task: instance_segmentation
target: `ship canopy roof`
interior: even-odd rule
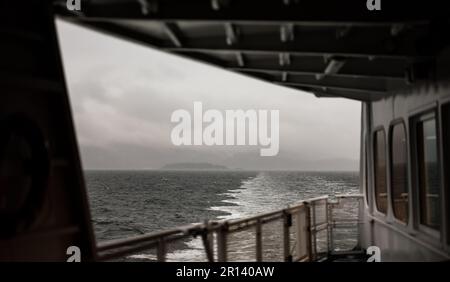
[[[342,97],[364,101],[381,99],[396,89],[401,89],[422,80],[430,80],[436,56],[448,43],[448,10],[423,1],[382,1],[381,11],[368,9],[366,1],[348,0],[344,1],[328,0],[171,0],[98,0],[82,1],[81,11],[68,11],[66,0],[55,0],[54,6],[58,16],[81,25],[172,53],[197,60],[279,85],[312,93],[320,97]]]

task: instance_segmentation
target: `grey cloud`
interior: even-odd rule
[[[359,156],[360,103],[341,99],[319,99],[310,94],[270,84],[147,48],[118,40],[59,21],[58,30],[76,128],[85,168],[145,169],[161,167],[166,164],[176,162],[209,162],[247,169],[309,169],[356,168]],[[194,101],[202,101],[205,109],[214,108],[222,111],[228,109],[276,109],[280,111],[280,154],[275,157],[259,157],[259,147],[175,147],[170,140],[170,132],[173,126],[170,122],[170,116],[173,111],[181,108],[192,111]]]

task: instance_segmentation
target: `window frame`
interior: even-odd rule
[[[442,176],[440,170],[442,164],[440,144],[441,146],[440,135],[440,124],[438,111],[436,107],[418,113],[411,117],[410,127],[411,131],[411,137],[410,141],[412,142],[411,150],[411,154],[414,160],[413,165],[414,178],[412,179],[414,199],[413,207],[414,215],[414,223],[418,231],[425,233],[427,235],[440,239],[442,235],[443,228],[442,223],[442,216],[441,219],[441,224],[438,230],[426,225],[421,223],[421,216],[420,211],[421,207],[420,190],[420,175],[419,152],[418,135],[417,128],[418,124],[430,119],[434,119],[436,127],[437,156],[437,160],[439,168],[440,188],[440,194],[443,198]],[[442,214],[443,207],[441,203],[440,209]]]
[[[410,225],[411,221],[411,212],[410,207],[413,200],[413,195],[410,186],[411,181],[409,171],[410,164],[409,143],[410,137],[409,139],[406,123],[402,117],[391,122],[389,129],[389,144],[388,142],[389,150],[389,178],[390,192],[389,190],[390,198],[390,203],[392,210],[392,217],[394,221],[404,226]],[[399,125],[403,128],[405,136],[406,142],[405,146],[406,160],[406,187],[408,195],[407,216],[405,221],[403,221],[396,216],[395,211],[394,197],[393,172],[394,167],[393,166],[393,140],[394,134],[393,136],[394,127],[399,126]]]
[[[374,128],[372,135],[372,151],[373,159],[372,157],[373,184],[373,188],[372,190],[374,211],[378,214],[384,216],[382,217],[387,217],[389,211],[390,199],[389,201],[390,194],[389,196],[388,182],[389,184],[388,177],[389,177],[388,172],[388,150],[387,135],[384,126],[379,126]],[[384,146],[385,168],[385,177],[386,199],[386,208],[385,212],[381,211],[378,207],[377,192],[377,182],[376,163],[376,159],[377,151],[376,147],[377,143],[376,139],[378,131],[383,133],[384,137]]]
[[[442,155],[442,167],[444,174],[442,177],[443,185],[442,189],[444,200],[443,216],[448,220],[444,220],[443,224],[447,234],[446,233],[445,243],[450,246],[450,174],[445,172],[450,170],[450,146],[445,147],[444,144],[449,144],[450,140],[450,120],[445,118],[448,116],[450,117],[450,100],[441,105],[441,127],[442,137],[441,141]]]

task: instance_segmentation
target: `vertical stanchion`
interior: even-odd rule
[[[219,229],[217,234],[218,248],[218,262],[226,262],[227,260],[227,242],[228,226],[226,222],[222,224],[222,225]]]
[[[312,253],[312,242],[311,223],[311,207],[309,203],[305,203],[305,209],[306,227],[307,233],[306,244],[308,260],[311,261],[313,260]]]
[[[333,210],[335,206],[335,204],[331,203],[332,204],[328,205],[328,227],[329,233],[328,231],[329,236],[328,241],[329,242],[328,247],[328,252],[329,254],[334,251],[334,239],[333,230],[334,226],[333,219]]]
[[[203,230],[202,231],[201,235],[205,250],[206,255],[209,262],[214,262],[214,258],[213,241],[214,237],[213,239],[212,232],[210,235],[209,230],[209,222],[206,221],[205,224],[205,229]]]
[[[330,249],[330,239],[329,216],[329,211],[328,198],[324,200],[324,212],[325,220],[324,220],[326,227],[326,237],[327,241],[326,243],[327,253],[329,253]]]
[[[283,226],[283,237],[284,245],[283,243],[284,249],[283,247],[284,253],[284,261],[288,262],[292,261],[292,257],[290,253],[290,229],[292,218],[291,220],[291,215],[288,211],[283,211],[283,219],[284,217]]]
[[[313,260],[316,260],[317,256],[317,243],[316,220],[316,208],[315,201],[312,201],[310,206],[311,208],[311,214],[312,220],[311,225],[312,243],[313,257],[312,255]]]
[[[360,222],[362,222],[360,217],[362,212],[364,208],[364,199],[361,195],[361,197],[357,197],[357,204],[358,202],[357,211],[356,223],[357,233],[357,247],[361,248],[361,230],[362,226]]]
[[[255,233],[256,241],[256,260],[257,262],[261,262],[262,260],[262,229],[261,222],[258,218],[256,226],[256,235]]]
[[[165,262],[166,258],[166,245],[163,238],[160,238],[158,242],[157,251],[157,258],[158,262]]]

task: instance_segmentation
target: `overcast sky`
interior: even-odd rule
[[[85,169],[156,169],[168,164],[182,162],[208,162],[227,166],[231,168],[260,169],[300,169],[304,170],[331,169],[356,169],[359,157],[360,103],[340,98],[317,98],[311,94],[274,85],[223,70],[101,34],[61,21],[57,21],[58,31],[78,140]],[[280,153],[274,157],[260,157],[259,147],[237,146],[176,146],[171,143],[170,134],[174,124],[170,122],[172,111],[179,109],[193,110],[193,101],[201,101],[205,109],[229,110],[268,109],[280,110]]]

